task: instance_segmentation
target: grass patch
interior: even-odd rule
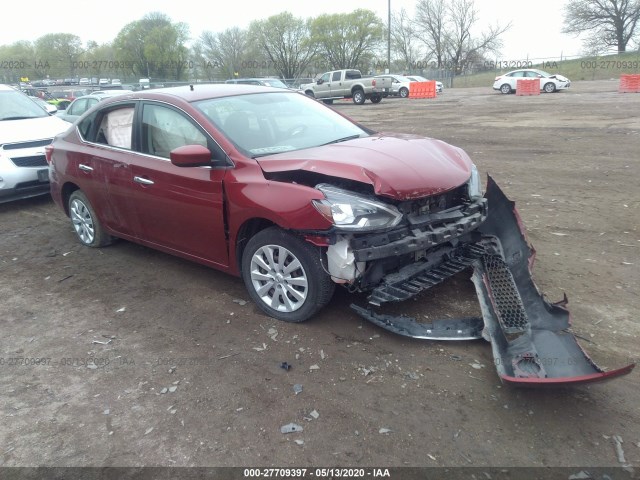
[[[537,68],[552,73],[560,73],[572,81],[593,80],[603,80],[619,78],[621,74],[640,74],[640,50],[621,54],[585,57],[567,60],[551,60],[540,63],[534,63],[531,68]],[[492,86],[495,77],[518,68],[496,69],[463,76],[458,76],[453,79],[453,87],[473,87]]]

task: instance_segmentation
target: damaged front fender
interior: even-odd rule
[[[570,315],[566,307],[567,300],[553,304],[547,301],[539,291],[532,278],[531,272],[535,251],[529,244],[514,203],[508,199],[490,176],[485,196],[489,205],[489,215],[479,229],[481,239],[457,249],[458,259],[453,254],[432,270],[421,271],[418,276],[401,279],[402,283],[415,286],[416,292],[427,289],[468,266],[473,268],[473,280],[482,312],[482,328],[479,319],[443,320],[426,325],[407,317],[393,317],[376,313],[370,308],[364,308],[353,305],[353,309],[367,320],[392,332],[416,338],[444,340],[457,340],[478,338],[481,330],[483,338],[491,342],[494,360],[498,374],[503,382],[519,386],[569,385],[606,380],[629,373],[634,368],[635,363],[610,371],[605,371],[596,365],[579,344],[574,334],[569,331]],[[381,297],[376,295],[372,304],[380,304]]]

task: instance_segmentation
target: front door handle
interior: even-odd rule
[[[151,180],[143,177],[135,176],[134,179],[135,182],[144,185],[153,185],[154,183],[155,182]]]
[[[88,172],[92,172],[93,170],[93,168],[87,165],[81,164],[79,164],[78,168],[81,170]]]

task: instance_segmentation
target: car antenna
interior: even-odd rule
[[[194,87],[192,83],[190,86],[190,91],[194,91]]]

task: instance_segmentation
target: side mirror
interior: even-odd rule
[[[170,159],[172,164],[181,167],[185,167],[206,166],[211,165],[211,159],[212,155],[209,149],[201,145],[186,145],[173,149],[170,153]]]
[[[318,79],[316,83],[318,84],[316,85],[320,85],[325,82],[321,79]]]

